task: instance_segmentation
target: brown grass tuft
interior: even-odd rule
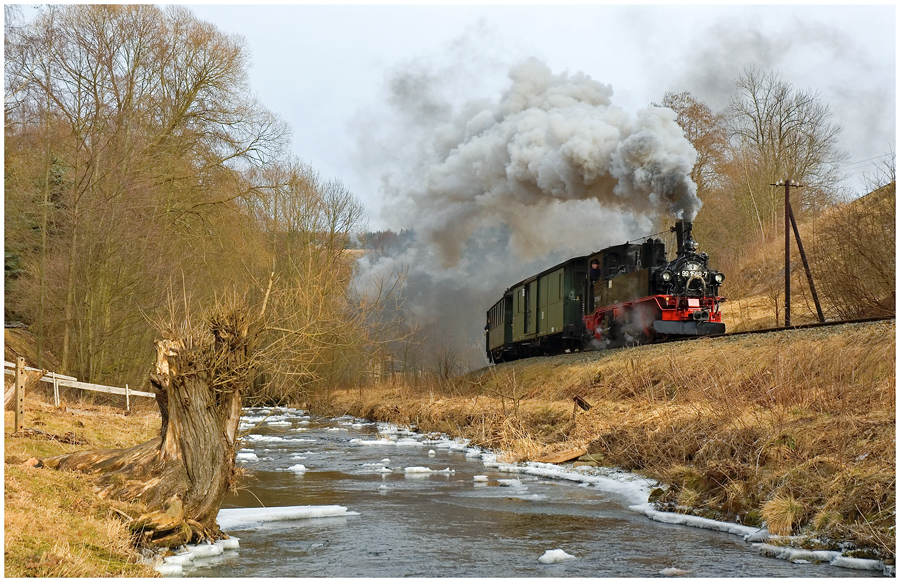
[[[792,496],[788,496],[784,497],[779,495],[771,499],[764,504],[761,511],[762,516],[766,521],[770,533],[781,536],[788,536],[792,534],[794,529],[802,520],[807,510],[804,505],[799,502]]]

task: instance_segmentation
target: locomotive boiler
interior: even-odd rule
[[[487,311],[485,346],[489,361],[497,363],[527,357],[583,350],[602,349],[662,341],[675,337],[722,334],[726,331],[721,319],[720,304],[726,300],[718,294],[725,274],[710,268],[707,254],[699,251],[689,222],[677,222],[674,229],[678,248],[673,259],[668,261],[665,245],[661,240],[649,237],[639,242],[612,246],[588,255],[573,258],[517,283],[506,290],[501,299]]]

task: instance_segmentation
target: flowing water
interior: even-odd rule
[[[693,577],[827,577],[872,576],[880,573],[837,568],[826,564],[798,564],[763,556],[737,535],[653,521],[630,507],[630,500],[594,484],[511,473],[489,456],[456,441],[429,438],[346,417],[337,419],[311,418],[301,411],[248,409],[244,418],[249,431],[238,462],[253,473],[238,494],[228,496],[223,508],[307,506],[344,506],[348,512],[340,516],[261,522],[239,520],[224,529],[239,539],[239,549],[193,563],[184,576],[221,577],[649,577],[677,574]],[[541,558],[551,549],[567,559],[543,564]]]

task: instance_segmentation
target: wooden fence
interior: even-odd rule
[[[16,363],[4,362],[5,374],[15,376],[16,423],[17,431],[21,429],[20,425],[21,417],[24,406],[24,387],[25,383],[24,372],[42,372],[41,381],[52,384],[54,392],[54,403],[55,407],[60,407],[59,387],[65,387],[114,394],[124,395],[126,399],[126,409],[130,411],[130,398],[134,396],[156,398],[154,393],[132,390],[126,384],[124,388],[79,382],[76,378],[25,366],[23,358],[18,358]]]

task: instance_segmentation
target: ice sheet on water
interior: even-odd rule
[[[571,481],[590,484],[607,491],[618,494],[626,498],[629,504],[641,504],[646,503],[650,492],[657,484],[653,481],[636,475],[609,470],[605,474],[602,468],[595,469],[591,472],[580,470],[573,470],[552,464],[532,462],[522,465],[499,463],[492,459],[483,459],[483,465],[496,468],[499,472],[519,473],[532,476]]]
[[[539,558],[539,562],[543,564],[549,564],[558,563],[566,560],[575,559],[575,556],[567,553],[561,549],[556,549],[552,550],[548,550]]]
[[[838,556],[831,561],[831,565],[852,569],[865,570],[883,570],[883,564],[878,560],[866,559]],[[886,577],[891,575],[885,571]]]
[[[669,577],[674,576],[686,576],[690,572],[676,568],[672,567],[668,567],[661,570],[659,572],[660,575]]]
[[[239,546],[239,538],[231,537],[227,539],[217,541],[213,544],[206,543],[185,545],[178,554],[166,557],[154,565],[154,569],[163,576],[182,576],[184,572],[184,567],[192,564],[201,559],[221,555],[228,551],[237,550]]]
[[[377,445],[392,446],[396,445],[396,442],[390,439],[385,438],[373,439],[375,440],[367,439],[363,439],[355,438],[348,441],[352,444],[367,445]]]
[[[254,529],[268,522],[274,522],[358,515],[357,512],[348,511],[346,507],[334,505],[328,506],[299,506],[247,508],[231,508],[221,509],[217,517],[217,523],[222,531],[233,530],[241,530]]]
[[[409,446],[418,447],[423,447],[426,445],[422,441],[418,441],[415,439],[397,439],[397,447]]]
[[[654,510],[652,504],[646,503],[631,506],[631,509],[644,513],[647,517],[660,522],[681,525],[687,525],[704,529],[724,532],[742,536],[745,539],[758,533],[760,529],[756,527],[746,526],[740,524],[713,520],[696,516],[666,512],[662,512]]]
[[[237,453],[236,458],[238,461],[249,462],[255,462],[259,460],[258,456],[254,452],[250,451],[243,451],[243,450]]]
[[[408,429],[401,428],[387,423],[376,423],[378,434],[400,436],[415,436],[417,433]]]
[[[252,442],[284,442],[290,439],[274,435],[270,435],[250,434],[243,437],[245,441]]]
[[[785,560],[794,563],[828,563],[833,566],[853,569],[882,571],[884,567],[881,561],[877,560],[854,558],[843,556],[837,551],[815,550],[809,550],[779,546],[762,543],[754,543],[753,547],[761,554]]]
[[[430,468],[422,466],[413,466],[407,467],[403,471],[407,474],[452,474],[456,471],[448,467],[448,468],[441,470],[434,470]]]

